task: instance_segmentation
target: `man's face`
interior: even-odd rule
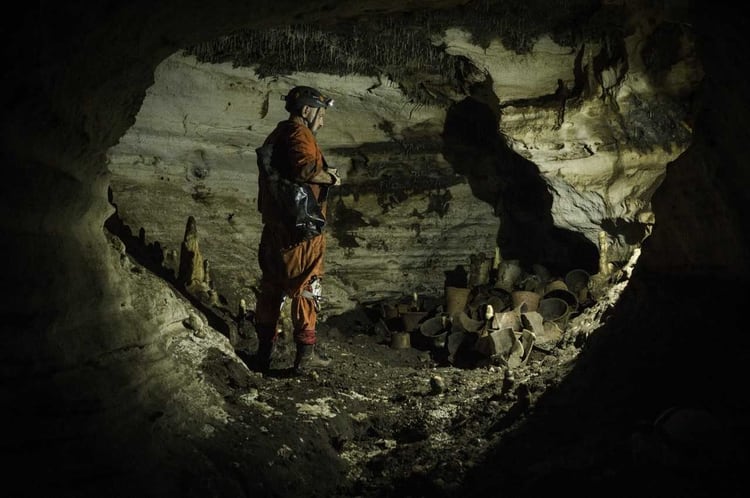
[[[324,126],[324,117],[326,112],[326,108],[316,108],[308,106],[303,107],[303,116],[310,124],[310,128],[313,133],[315,133]]]

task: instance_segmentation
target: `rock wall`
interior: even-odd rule
[[[277,123],[287,117],[281,98],[295,84],[312,84],[326,89],[336,100],[318,137],[330,165],[338,167],[344,184],[331,191],[325,290],[329,313],[343,312],[359,303],[416,292],[441,296],[446,273],[459,265],[468,266],[471,255],[482,253],[493,257],[499,223],[491,205],[475,197],[464,175],[457,174],[441,155],[440,134],[445,111],[439,108],[410,105],[394,83],[388,81],[373,90],[376,79],[356,76],[338,77],[299,73],[286,78],[259,79],[253,70],[220,65],[207,65],[177,54],[161,63],[134,125],[108,153],[113,200],[122,219],[134,232],[144,229],[146,244],[158,242],[165,254],[179,246],[186,217],[194,215],[204,257],[210,260],[216,287],[236,306],[241,298],[251,300],[259,275],[257,251],[261,227],[257,204],[257,170],[255,150]]]
[[[178,232],[186,216],[196,216],[218,286],[234,307],[241,298],[250,298],[259,273],[255,263],[260,227],[256,210],[257,182],[254,150],[279,120],[287,118],[280,98],[296,83],[320,87],[336,101],[319,139],[331,164],[341,171],[345,184],[333,192],[326,288],[333,313],[351,309],[356,303],[419,291],[440,296],[446,272],[480,254],[491,257],[497,244],[505,258],[549,266],[560,275],[578,266],[596,272],[600,233],[607,234],[607,259],[623,265],[651,231],[655,220],[650,204],[652,194],[663,179],[667,164],[685,150],[691,139],[691,110],[685,108],[685,98],[694,92],[702,74],[689,32],[667,33],[681,49],[680,57],[661,68],[660,81],[651,79],[649,42],[664,22],[644,16],[634,18],[630,36],[566,48],[543,36],[527,53],[518,54],[494,40],[486,49],[473,44],[467,31],[447,29],[443,38],[432,41],[451,56],[464,58],[483,77],[465,96],[457,95],[449,108],[411,103],[402,86],[383,75],[375,77],[297,73],[279,77],[259,77],[253,67],[199,63],[194,56],[174,54],[160,65],[133,127],[108,154],[114,198],[124,222],[134,230],[144,229],[148,240],[168,252],[179,242]]]

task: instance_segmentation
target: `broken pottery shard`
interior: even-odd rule
[[[509,368],[514,368],[519,366],[523,364],[525,359],[524,356],[524,347],[520,341],[516,340],[511,350],[508,355],[507,360],[507,364]]]
[[[475,320],[468,316],[465,312],[461,312],[454,315],[451,331],[478,332],[484,326],[484,322],[480,320]]]
[[[535,334],[543,334],[543,324],[544,320],[542,316],[539,312],[533,311],[529,311],[521,315],[521,320],[523,328],[528,330]]]
[[[518,340],[512,328],[504,328],[503,329],[497,330],[490,333],[493,343],[493,354],[497,355],[505,359],[507,359]]]
[[[555,348],[562,338],[563,333],[559,326],[554,322],[545,322],[542,333],[537,335],[534,347],[545,352],[550,352]]]
[[[479,337],[476,342],[474,346],[474,350],[480,354],[484,356],[489,357],[494,354],[494,341],[490,335],[486,335],[488,336]]]
[[[515,331],[520,331],[522,327],[520,315],[514,310],[512,311],[506,311],[498,313],[495,313],[492,328],[495,329],[511,328]]]
[[[520,343],[522,344],[523,348],[521,359],[522,364],[525,364],[529,357],[533,346],[535,342],[536,338],[535,334],[531,330],[524,329],[521,333]]]

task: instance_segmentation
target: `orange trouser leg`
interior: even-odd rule
[[[315,301],[311,298],[298,294],[292,300],[292,321],[294,329],[294,342],[298,344],[312,345],[316,343],[316,327],[318,314]],[[308,282],[302,289],[308,292],[312,291],[310,284]]]
[[[300,295],[303,290],[311,291],[310,284],[313,276],[321,277],[323,272],[323,260],[326,242],[323,235],[314,238],[289,247],[283,247],[287,239],[284,231],[266,224],[262,233],[259,251],[259,262],[262,273],[260,291],[255,313],[256,329],[259,336],[274,338],[277,323],[280,316],[280,307],[284,295],[292,297],[292,318],[295,342],[299,344],[314,344],[316,339],[317,310],[313,299]]]

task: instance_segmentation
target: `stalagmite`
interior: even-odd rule
[[[191,215],[188,219],[183,240],[181,244],[180,259],[178,277],[178,282],[184,286],[186,290],[193,293],[203,288],[206,282],[203,257],[200,251],[195,218]]]
[[[607,235],[605,231],[600,231],[598,235],[599,243],[599,273],[604,276],[608,276],[611,272],[612,267],[609,262],[607,252],[608,254],[609,244],[607,239]]]

